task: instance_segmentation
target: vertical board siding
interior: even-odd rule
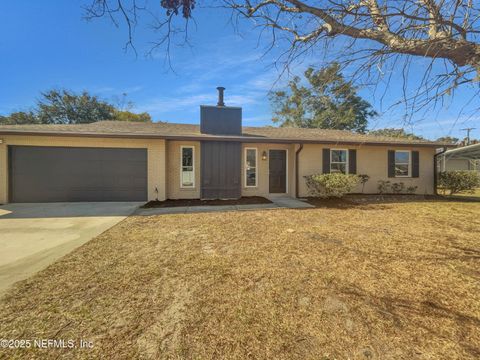
[[[235,199],[241,197],[241,144],[237,142],[205,141],[201,143],[201,151],[202,155],[201,162],[201,198],[208,199]]]

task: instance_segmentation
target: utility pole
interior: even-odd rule
[[[459,129],[462,131],[467,131],[467,144],[466,144],[467,146],[470,145],[470,134],[471,130],[475,130],[477,128],[467,128],[463,129]]]

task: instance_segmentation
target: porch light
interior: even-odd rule
[[[266,151],[263,151],[262,156],[262,160],[267,160],[267,155]]]

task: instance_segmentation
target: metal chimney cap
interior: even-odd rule
[[[225,87],[223,87],[219,86],[218,88],[217,86],[218,94],[218,101],[217,106],[225,107],[224,98],[224,93]]]

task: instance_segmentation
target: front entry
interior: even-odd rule
[[[269,193],[287,193],[287,150],[269,150]]]

